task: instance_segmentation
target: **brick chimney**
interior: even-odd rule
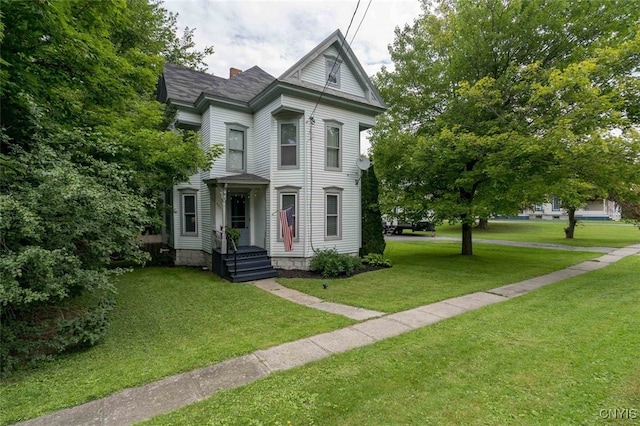
[[[235,68],[231,67],[229,71],[229,78],[231,78],[243,72],[242,71],[242,70]]]

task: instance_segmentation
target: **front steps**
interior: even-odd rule
[[[245,282],[277,277],[278,273],[273,267],[265,249],[253,246],[248,247],[239,247],[237,256],[233,253],[222,255],[223,269],[223,277],[233,282]]]

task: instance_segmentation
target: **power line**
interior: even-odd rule
[[[361,20],[357,27],[355,32],[349,44],[352,45],[355,38],[366,16],[370,6],[372,2],[372,0],[369,0],[369,2]]]
[[[358,9],[359,8],[360,0],[357,1],[356,7],[353,13],[349,24],[343,40],[341,44],[337,55],[331,68],[331,73],[334,70],[340,55],[343,50],[344,44],[345,42]],[[324,94],[329,83],[329,79],[327,76],[327,80],[312,112],[309,119],[313,121],[315,112]]]

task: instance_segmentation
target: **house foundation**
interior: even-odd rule
[[[176,249],[175,251],[174,262],[176,266],[189,266],[206,267],[211,268],[211,256],[206,254],[204,251],[198,250]]]

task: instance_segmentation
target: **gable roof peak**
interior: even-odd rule
[[[384,101],[366,73],[341,31],[339,28],[327,37],[314,48],[281,75],[278,80],[292,84],[302,86],[314,87],[318,84],[307,81],[303,81],[303,69],[320,56],[324,55],[327,50],[334,47],[337,52],[337,59],[349,69],[355,80],[360,86],[365,94],[365,102],[384,108],[386,108]],[[345,93],[338,90],[330,89],[325,84],[324,88],[318,86],[317,90],[324,92],[335,92],[334,94],[344,97]]]

